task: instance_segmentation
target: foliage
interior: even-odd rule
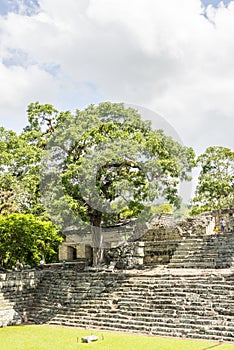
[[[118,212],[118,208],[116,205],[116,208],[115,213],[111,216],[110,214],[109,216],[103,215],[103,226],[107,226],[116,224],[122,222],[126,221],[128,219],[134,218],[137,216],[136,212],[128,207],[124,207],[121,211],[121,213],[117,214]],[[153,205],[149,205],[149,219],[155,216],[155,215],[160,216],[163,214],[172,214],[173,210],[172,206],[168,203],[161,203],[163,204]]]
[[[21,134],[17,135],[13,132],[0,128],[0,150],[2,154],[2,159],[0,163],[0,214],[6,215],[13,213],[33,214],[43,218],[50,218],[63,229],[71,226],[75,223],[80,228],[85,226],[93,228],[110,223],[114,224],[123,218],[140,217],[143,221],[143,213],[148,219],[149,207],[157,198],[176,205],[180,202],[177,189],[180,180],[188,180],[190,171],[194,164],[194,153],[192,149],[181,145],[165,135],[162,130],[153,130],[150,122],[142,120],[140,115],[135,109],[125,108],[123,104],[105,102],[97,106],[91,105],[83,110],[76,110],[74,115],[69,112],[60,112],[48,104],[42,105],[37,102],[29,105],[27,110],[29,123]],[[100,233],[95,244],[100,242]],[[39,176],[41,167],[43,177]],[[40,166],[43,159],[44,167]]]
[[[193,214],[197,214],[203,211],[225,208],[234,208],[234,153],[231,149],[219,146],[207,148],[205,152],[198,157],[197,161],[197,165],[201,167],[198,183],[193,201],[193,206],[191,212]]]
[[[169,137],[165,136],[161,130],[153,130],[150,123],[142,120],[138,112],[121,104],[105,102],[97,106],[91,105],[82,111],[76,110],[75,116],[68,112],[59,112],[50,105],[41,105],[37,103],[29,105],[29,125],[25,130],[26,134],[40,133],[40,147],[45,146],[48,151],[44,159],[44,177],[42,181],[43,198],[50,199],[47,208],[56,223],[64,226],[61,227],[72,226],[76,221],[76,226],[80,228],[85,223],[93,228],[100,227],[103,222],[109,223],[122,217],[139,216],[147,205],[153,202],[155,198],[163,198],[170,203],[179,204],[177,189],[180,180],[189,180],[188,174],[193,165],[194,153],[191,148],[184,147]],[[98,236],[95,244],[99,245],[101,239],[99,230]]]
[[[173,216],[175,220],[179,220],[184,219],[189,216],[190,211],[191,207],[190,205],[184,203],[183,202],[179,208],[173,208]]]
[[[161,204],[160,204],[156,206],[152,206],[151,210],[154,215],[168,214],[172,214],[173,211],[172,206],[168,203],[163,203]]]
[[[39,164],[42,151],[36,145],[30,144],[23,134],[19,136],[12,131],[5,130],[4,128],[0,128],[0,150],[1,154],[0,167],[0,214],[6,215],[14,212],[23,213],[29,213],[40,214],[43,210],[40,205],[38,188],[39,180]]]
[[[120,216],[129,209],[134,216],[141,212],[146,202],[161,197],[172,203],[178,203],[177,187],[180,179],[189,179],[188,173],[193,165],[194,154],[191,148],[184,147],[163,134],[161,130],[153,131],[149,122],[142,121],[138,112],[130,108],[125,109],[123,104],[102,103],[96,107],[92,105],[82,111],[77,110],[75,117],[68,113],[66,118],[63,113],[63,123],[58,127],[54,126],[53,136],[47,145],[51,148],[59,148],[66,153],[65,158],[61,160],[59,172],[62,176],[62,185],[64,193],[61,203],[68,201],[74,212],[85,221],[95,226],[100,226],[102,220],[108,213],[107,207],[117,209]],[[58,177],[53,177],[53,168],[48,177],[51,182],[51,188],[56,191],[54,183],[58,183]],[[58,195],[56,206],[60,200]],[[52,151],[52,157],[56,155]],[[53,162],[55,158],[48,161]],[[36,110],[38,114],[38,104]]]
[[[18,259],[23,264],[28,264],[32,266],[37,265],[42,258],[47,262],[53,262],[57,257],[58,244],[62,242],[61,234],[56,229],[52,223],[48,221],[42,221],[36,218],[31,214],[17,214],[15,213],[4,216],[0,214],[0,265],[8,268],[13,266]]]

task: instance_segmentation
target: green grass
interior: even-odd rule
[[[166,338],[128,334],[109,332],[82,330],[74,328],[69,328],[46,326],[39,326],[31,325],[29,326],[18,326],[2,328],[0,330],[0,350],[77,350],[81,349],[124,350],[198,350],[202,350],[210,347],[215,350],[234,350],[234,344],[223,344],[216,347],[212,347],[219,342],[214,342],[190,340],[186,340],[171,338]],[[81,343],[81,337],[92,334],[96,335],[100,338],[97,342],[87,344],[85,343]]]

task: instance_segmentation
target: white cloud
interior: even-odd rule
[[[168,0],[164,2],[157,0],[88,0],[39,0],[40,11],[30,16],[12,13],[0,18],[0,58],[3,62],[0,66],[0,91],[1,95],[0,108],[0,120],[6,115],[15,115],[20,121],[28,103],[37,100],[54,104],[59,108],[72,108],[103,100],[122,101],[145,106],[161,113],[176,129],[185,143],[193,146],[199,151],[212,144],[221,144],[233,147],[232,131],[234,124],[234,44],[233,40],[234,24],[234,3],[214,9],[211,5],[207,9],[206,18],[202,15],[203,9],[199,0]],[[14,64],[5,64],[18,52],[23,52],[25,59],[24,65],[18,66]],[[12,123],[12,128],[21,123]],[[8,127],[11,123],[4,121]],[[23,118],[21,125],[26,122]]]

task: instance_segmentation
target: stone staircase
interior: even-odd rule
[[[115,271],[111,272],[106,270],[78,271],[70,269],[47,269],[40,271],[20,272],[0,274],[0,326],[24,323],[31,323],[70,326],[93,329],[113,330],[165,336],[170,336],[230,341],[234,342],[234,269],[225,267],[231,265],[234,239],[233,234],[226,234],[213,237],[208,236],[198,239],[188,239],[181,244],[177,250],[178,261],[174,260],[175,266],[193,268],[148,268],[144,270]],[[185,253],[191,255],[186,258]],[[193,261],[194,254],[198,254]],[[200,269],[193,269],[199,265]]]
[[[232,266],[234,261],[234,233],[224,233],[226,234],[208,235],[198,238],[189,238],[185,239],[180,243],[170,261],[168,267],[173,268],[203,268],[201,269],[210,268],[212,269],[217,268],[219,269],[224,268],[228,268]]]
[[[234,341],[234,274],[223,270],[200,270],[200,272],[193,270],[174,269],[170,270],[164,269],[152,273],[148,275],[139,275],[139,270],[136,274],[116,273],[78,273],[74,271],[59,272],[45,271],[40,283],[35,290],[34,301],[28,313],[28,320],[37,323],[46,323],[52,325],[74,326],[83,328],[113,330],[142,333],[165,336],[172,336],[208,339],[222,339],[226,341]]]

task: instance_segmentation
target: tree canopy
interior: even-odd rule
[[[158,198],[163,198],[170,203],[175,204],[179,203],[178,188],[179,180],[189,180],[189,172],[194,164],[194,153],[191,148],[185,147],[164,134],[162,130],[153,130],[150,123],[142,120],[140,115],[135,109],[125,108],[123,104],[113,103],[102,103],[97,106],[91,105],[82,111],[76,110],[75,116],[68,112],[59,113],[50,106],[40,106],[36,104],[30,106],[31,124],[27,130],[31,131],[35,129],[40,131],[46,145],[47,152],[44,158],[44,175],[42,183],[42,190],[44,199],[49,199],[49,210],[52,217],[64,226],[69,226],[76,222],[78,227],[86,225],[94,229],[95,244],[99,246],[102,240],[99,228],[105,220],[115,222],[128,211],[128,215],[134,217],[140,217],[145,209]]]
[[[33,213],[38,215],[42,210],[40,207],[40,203],[38,199],[39,171],[42,150],[33,144],[29,144],[25,134],[19,135],[12,131],[6,130],[1,127],[0,130],[0,150],[1,154],[0,165],[0,214],[7,214],[15,212],[20,213]]]
[[[2,128],[0,136],[0,145],[3,156],[0,165],[1,207],[1,213],[5,215],[12,213],[33,214],[42,219],[52,220],[62,230],[73,226],[81,232],[88,229],[92,230],[95,246],[100,248],[102,244],[102,236],[100,227],[106,224],[116,224],[120,219],[133,217],[143,221],[149,219],[150,212],[150,204],[155,204],[159,199],[174,205],[179,205],[178,185],[181,180],[190,180],[190,171],[194,165],[194,153],[192,148],[183,146],[164,134],[163,130],[154,130],[149,121],[144,121],[136,110],[124,107],[124,104],[107,102],[101,103],[97,106],[91,105],[83,110],[76,110],[74,114],[68,111],[60,112],[51,105],[36,102],[28,105],[28,124],[20,135]]]
[[[206,151],[197,158],[197,166],[201,167],[198,183],[193,201],[192,213],[196,214],[203,211],[226,208],[234,208],[234,152],[229,148],[218,146],[213,146],[206,149]]]

